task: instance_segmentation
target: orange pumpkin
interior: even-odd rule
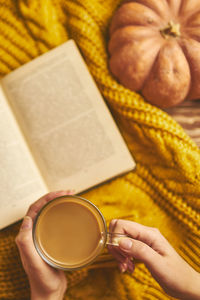
[[[149,102],[163,108],[173,106],[181,102],[186,98],[192,100],[200,98],[200,0],[132,0],[124,2],[116,12],[111,22],[109,47],[110,57],[109,65],[111,71],[124,86],[134,91],[140,91]]]

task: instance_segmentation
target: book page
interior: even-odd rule
[[[8,75],[3,80],[4,88],[13,110],[24,133],[43,176],[50,190],[68,188],[72,188],[77,192],[84,190],[133,168],[135,164],[102,98],[73,41],[69,41],[54,49]]]
[[[44,194],[47,190],[40,175],[37,170],[22,137],[4,97],[1,87],[0,88],[0,158],[1,162],[0,175],[0,192],[1,196],[0,201],[0,229],[18,220],[24,216],[30,204],[35,201]]]

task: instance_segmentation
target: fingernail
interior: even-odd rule
[[[29,216],[25,216],[22,223],[20,230],[29,229],[31,228],[32,224],[32,220]]]
[[[75,192],[75,190],[68,190],[66,191],[69,195],[73,195]]]
[[[122,272],[123,274],[126,270],[126,266],[124,264],[120,264],[119,266],[121,274]]]
[[[113,228],[114,226],[117,221],[117,219],[112,219],[110,223],[110,224]]]
[[[130,250],[132,246],[132,242],[131,239],[125,238],[121,238],[119,242],[120,249],[121,248],[125,250]]]
[[[111,222],[114,223],[118,220],[116,219],[112,219]]]

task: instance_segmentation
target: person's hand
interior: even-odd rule
[[[119,238],[119,246],[108,246],[109,250],[118,262],[121,272],[129,271],[134,272],[134,265],[133,260],[134,258],[143,262],[156,280],[165,291],[168,294],[179,299],[198,300],[200,299],[200,274],[198,273],[183,260],[169,243],[159,231],[158,229],[144,226],[131,221],[119,220],[111,220],[109,231],[115,233],[127,234],[131,238]]]
[[[52,192],[44,196],[31,205],[22,223],[21,227],[17,236],[15,240],[20,253],[20,255],[24,269],[28,277],[30,285],[31,293],[31,300],[59,300],[63,299],[64,294],[67,288],[67,281],[63,271],[55,269],[51,267],[46,263],[42,259],[37,252],[34,245],[32,237],[32,228],[33,222],[39,210],[49,201],[57,197],[72,194],[70,191],[62,191],[58,192]]]

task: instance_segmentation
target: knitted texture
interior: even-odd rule
[[[117,0],[0,0],[0,73],[2,77],[23,64],[71,38],[75,40],[81,51],[86,63],[109,107],[137,163],[136,170],[82,195],[97,205],[101,210],[108,222],[114,218],[129,219],[150,226],[158,227],[173,246],[195,270],[200,271],[200,167],[200,151],[179,125],[161,110],[145,102],[141,96],[125,88],[115,81],[108,69],[108,54],[107,50],[109,22],[120,1]],[[86,269],[66,274],[69,281],[69,287],[65,299],[109,300],[144,299],[171,299],[160,288],[143,264],[137,263],[134,275],[126,274],[120,274],[116,267],[106,268],[106,264],[94,265],[93,269]],[[14,240],[19,228],[19,222],[5,229],[0,232],[0,299],[13,299],[18,300],[29,299],[29,287],[27,278],[23,270]]]

